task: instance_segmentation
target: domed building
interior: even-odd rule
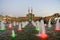
[[[37,17],[31,12],[33,12],[32,9],[30,10],[28,10],[28,15],[27,13],[26,17],[18,17],[17,20],[20,21],[29,21],[27,20],[31,19],[35,21],[38,21],[42,19],[42,17]]]

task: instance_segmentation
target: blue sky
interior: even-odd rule
[[[60,0],[0,0],[0,14],[4,15],[8,15],[19,16],[26,16],[24,15],[28,14],[28,8],[31,8],[31,6],[33,10],[33,14],[35,14],[37,16],[44,16],[42,17],[52,15],[55,13],[60,13]]]

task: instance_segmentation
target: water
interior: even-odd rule
[[[24,21],[26,22],[22,22],[22,28],[26,28],[25,27],[28,23],[28,21]]]
[[[17,22],[16,25],[19,25],[19,22]]]
[[[18,31],[22,31],[21,24],[21,22],[20,22],[18,27]]]
[[[47,38],[48,37],[46,33],[44,22],[45,21],[41,20],[41,28],[40,26],[41,30],[36,36],[40,37],[41,38]]]
[[[43,33],[47,32],[45,30],[44,22],[45,21],[41,20],[41,29],[42,33]]]
[[[25,24],[25,26],[30,22],[26,21]]]
[[[16,22],[14,20],[13,25],[14,26],[16,26]]]
[[[40,22],[38,20],[36,23],[36,28],[39,32],[40,30]]]
[[[15,31],[13,29],[12,32],[11,37],[14,38],[16,37]]]
[[[51,28],[52,27],[51,22],[51,18],[48,23],[48,28]]]
[[[60,25],[59,27],[60,23],[59,25],[59,19],[57,19],[56,26],[55,30],[60,30]]]
[[[12,27],[13,27],[11,23],[8,25],[9,30],[10,29],[12,29]]]
[[[40,27],[39,21],[34,22],[33,20],[32,23],[36,28],[37,31],[41,31],[40,30],[39,26]]]
[[[32,24],[36,27],[36,23],[33,21],[32,20]]]
[[[0,31],[1,29],[2,31],[6,29],[5,26],[4,21],[1,21]]]

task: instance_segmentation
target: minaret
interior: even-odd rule
[[[29,18],[30,23],[32,20],[32,11],[33,13],[32,9],[33,8],[29,9],[28,8],[28,12],[29,16],[28,14]]]
[[[28,7],[28,13],[30,13],[30,9]]]
[[[31,7],[31,13],[33,13],[33,9]]]
[[[28,13],[33,13],[33,11],[32,7],[30,8],[28,8]]]

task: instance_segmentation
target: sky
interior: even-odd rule
[[[18,17],[19,16],[26,16],[27,13],[28,15],[28,9],[31,8],[32,8],[33,12],[34,15],[35,13],[35,16],[42,16],[43,17],[53,15],[55,13],[60,13],[60,0],[0,0],[0,14],[3,15],[10,15]]]

